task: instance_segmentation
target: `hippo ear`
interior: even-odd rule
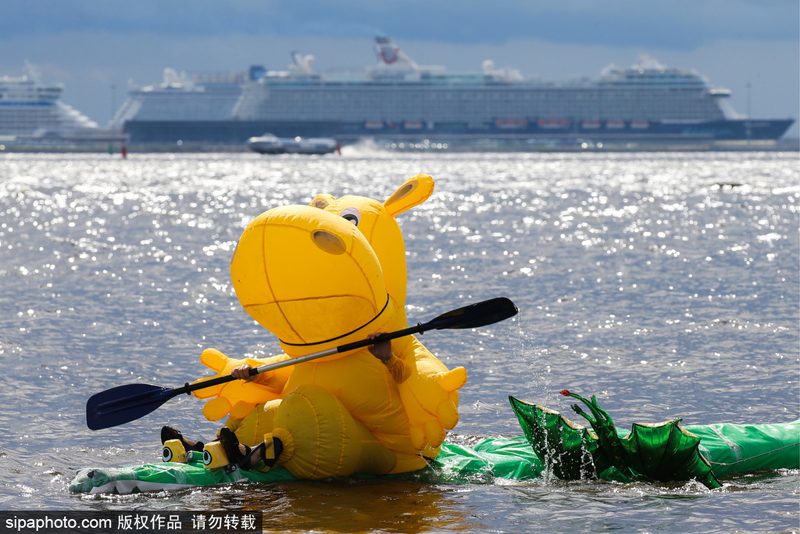
[[[433,191],[434,187],[434,181],[431,176],[423,174],[419,174],[410,178],[393,193],[384,203],[385,208],[390,215],[394,217],[423,202],[429,198]]]
[[[309,206],[314,207],[321,209],[325,209],[325,208],[336,199],[332,195],[328,194],[319,194],[310,202]]]

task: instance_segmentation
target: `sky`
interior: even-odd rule
[[[21,76],[26,62],[35,66],[42,81],[64,83],[63,100],[104,127],[124,100],[129,86],[160,83],[164,67],[190,72],[204,71],[223,72],[243,71],[255,63],[277,70],[286,69],[293,51],[314,55],[317,72],[344,70],[360,72],[377,62],[371,45],[376,36],[392,37],[419,65],[443,65],[451,72],[479,72],[483,61],[491,58],[497,67],[517,68],[523,76],[551,80],[597,76],[609,63],[626,68],[646,54],[668,66],[696,70],[716,86],[732,90],[731,103],[737,112],[756,118],[799,118],[800,114],[800,2],[793,0],[344,0],[137,0],[129,3],[104,0],[3,0],[3,15],[0,19],[0,75]],[[798,137],[797,123],[787,136]]]

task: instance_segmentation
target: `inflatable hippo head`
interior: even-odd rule
[[[307,206],[284,206],[267,211],[251,222],[244,231],[231,261],[232,280],[238,299],[249,315],[264,327],[278,337],[286,354],[293,357],[329,349],[346,343],[363,339],[370,333],[387,328],[398,308],[386,290],[381,264],[367,241],[358,229],[345,219],[328,212]]]
[[[388,291],[401,308],[405,306],[406,297],[407,273],[405,255],[405,247],[401,231],[395,217],[428,199],[434,190],[434,181],[430,175],[419,174],[410,178],[383,202],[366,197],[350,195],[344,196],[337,199],[328,194],[319,194],[311,201],[310,205],[342,217],[357,227],[371,245],[384,269],[384,279]]]
[[[372,332],[395,330],[406,326],[403,306],[406,293],[406,272],[404,242],[394,216],[425,200],[432,192],[433,182],[429,176],[419,175],[410,179],[384,202],[363,197],[347,196],[338,199],[321,194],[308,206],[284,206],[264,212],[245,228],[231,262],[232,280],[238,299],[249,315],[278,338],[285,353],[293,358],[365,339]]]

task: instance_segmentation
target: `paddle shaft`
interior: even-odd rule
[[[294,365],[332,355],[345,352],[393,339],[426,331],[434,327],[425,328],[426,325],[419,324],[415,326],[382,335],[372,340],[368,339],[350,343],[326,350],[265,365],[250,369],[249,374],[253,376],[262,373]],[[191,384],[187,383],[182,387],[173,390],[175,396],[185,393],[189,394],[193,391],[237,380],[232,374]]]
[[[130,384],[116,387],[93,395],[87,402],[87,425],[94,430],[120,425],[137,419],[151,412],[169,400],[181,394],[186,393],[236,380],[231,374],[186,385],[173,389],[143,384]],[[290,366],[335,354],[346,352],[385,341],[434,329],[466,329],[489,325],[516,315],[519,309],[507,298],[499,297],[453,310],[437,317],[428,322],[379,336],[346,344],[330,349],[253,368],[248,372],[251,376],[276,369]]]
[[[194,383],[187,383],[182,387],[173,389],[165,388],[151,392],[141,393],[125,397],[119,397],[97,405],[97,412],[107,415],[155,403],[162,403],[181,394],[189,394],[194,391],[237,380],[232,374],[212,379]],[[416,325],[416,326],[393,332],[384,334],[372,340],[363,340],[347,344],[334,348],[253,368],[248,372],[251,376],[321,358],[327,356],[352,350],[384,341],[424,331],[424,325]]]

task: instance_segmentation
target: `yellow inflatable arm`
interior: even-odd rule
[[[458,407],[459,398],[458,389],[466,385],[467,373],[463,366],[450,370],[423,346],[416,338],[412,337],[410,349],[413,354],[413,370],[410,378],[398,386],[402,401],[408,415],[411,428],[410,436],[414,447],[420,450],[429,447],[438,450],[446,436],[446,431],[454,428],[459,420]]]
[[[194,391],[193,394],[200,399],[210,399],[203,408],[203,413],[208,420],[215,421],[220,419],[229,414],[233,419],[242,419],[258,404],[278,398],[286,382],[291,374],[293,368],[291,366],[259,374],[254,381],[238,380]],[[200,382],[222,376],[229,375],[235,368],[245,364],[255,367],[288,359],[286,355],[281,355],[263,359],[232,359],[216,349],[205,349],[201,355],[201,362],[207,367],[216,372],[214,376],[204,378],[195,382]]]

